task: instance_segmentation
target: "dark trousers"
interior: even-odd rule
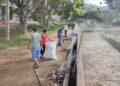
[[[58,38],[58,47],[61,47],[62,45],[62,38]]]
[[[45,51],[45,47],[46,47],[44,43],[43,45],[43,49],[41,51],[41,55],[43,56]]]
[[[64,33],[65,33],[65,37],[67,37],[67,30],[65,30]]]

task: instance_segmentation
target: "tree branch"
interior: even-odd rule
[[[24,8],[28,7],[28,6],[31,1],[32,0],[24,0],[23,6]],[[25,1],[26,1],[26,2],[25,3]]]
[[[10,2],[14,3],[18,8],[21,7],[21,3],[20,0],[10,0]]]
[[[30,12],[32,12],[42,3],[44,2],[42,0],[38,0],[35,2],[37,2],[35,6],[32,7],[29,11]]]

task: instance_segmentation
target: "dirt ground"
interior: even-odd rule
[[[88,33],[84,34],[84,36],[82,50],[82,55],[84,71],[85,81],[85,86],[120,86],[120,52],[118,51],[114,48],[107,42],[104,39],[100,37],[99,33]]]
[[[0,86],[39,86],[38,83],[38,81],[33,70],[33,63],[31,59],[31,56],[30,51],[27,50],[27,45],[23,45],[25,46],[21,46],[11,49],[10,49],[6,51],[0,51]],[[40,76],[41,79],[46,82],[47,81],[47,77],[48,73],[51,73],[52,71],[57,69],[63,62],[65,58],[66,54],[66,50],[68,47],[69,41],[64,41],[63,47],[61,48],[57,48],[57,55],[56,53],[58,60],[53,60],[43,61],[42,59],[41,64],[41,66],[39,70]],[[51,37],[54,37],[55,33],[54,35],[53,33]]]

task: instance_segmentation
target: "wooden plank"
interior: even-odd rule
[[[38,70],[34,69],[33,70],[38,81],[39,86],[43,86],[42,85],[39,75]]]

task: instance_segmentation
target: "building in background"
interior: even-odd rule
[[[6,0],[4,0],[1,5],[0,8],[0,24],[5,24],[6,20]],[[10,3],[10,20],[14,20],[14,16],[13,9],[15,6]]]
[[[13,11],[18,7],[15,7],[17,6],[11,3],[9,3],[10,5],[9,4],[10,8],[10,23],[16,23],[14,24],[18,23],[17,24],[19,23],[19,19],[18,15]],[[4,0],[0,6],[0,24],[5,24],[6,22],[6,0]],[[31,23],[29,24],[33,23],[31,24],[36,23],[34,24],[39,23],[32,20],[34,19],[30,18],[29,18],[27,23]]]

